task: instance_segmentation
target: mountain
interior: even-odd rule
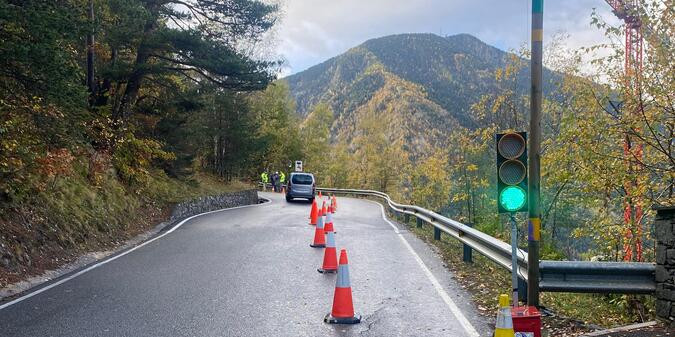
[[[508,53],[486,44],[473,36],[466,34],[443,37],[432,34],[401,34],[372,39],[322,63],[285,78],[296,101],[298,112],[302,117],[307,117],[315,105],[322,102],[329,104],[335,113],[333,128],[336,136],[350,139],[359,131],[355,129],[364,112],[374,110],[378,113],[387,113],[388,120],[398,124],[402,136],[411,147],[420,150],[430,143],[434,143],[445,131],[456,126],[473,127],[475,122],[470,112],[471,105],[477,102],[482,95],[497,92],[494,77],[495,70],[504,67],[509,57]],[[516,92],[525,93],[529,92],[529,69],[525,68],[518,75]],[[545,76],[551,76],[551,71],[545,71]]]

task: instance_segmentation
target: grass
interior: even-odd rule
[[[212,175],[198,172],[187,179],[181,180],[170,178],[158,171],[157,174],[153,175],[152,190],[145,192],[148,199],[159,200],[170,203],[176,203],[195,198],[200,196],[221,194],[255,188],[255,185],[236,180],[228,183]]]

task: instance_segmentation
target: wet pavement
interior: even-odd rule
[[[468,294],[458,286],[433,250],[411,233],[384,220],[380,205],[371,201],[338,197],[339,208],[334,217],[337,249],[347,248],[355,311],[364,317],[358,325],[331,325],[323,322],[323,317],[330,311],[336,274],[321,274],[316,271],[322,262],[323,250],[310,248],[314,227],[308,224],[309,204],[302,202],[286,203],[281,194],[260,193],[272,203],[208,214],[190,220],[172,232],[133,251],[43,292],[0,310],[0,337],[55,336],[464,336],[491,336],[488,326],[477,314]]]

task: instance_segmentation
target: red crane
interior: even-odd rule
[[[642,23],[637,10],[639,5],[639,0],[605,0],[613,9],[614,14],[625,23],[625,61],[624,68],[627,94],[637,97],[640,93],[640,80],[642,73],[642,58],[643,48]],[[624,205],[624,222],[626,226],[624,241],[624,261],[632,261],[634,253],[636,261],[642,261],[642,221],[643,213],[641,208],[632,192],[636,189],[638,183],[635,179],[624,183],[626,194]],[[640,163],[642,156],[642,144],[632,144],[630,136],[626,135],[624,140],[623,150],[629,170],[635,170],[633,158]],[[635,105],[629,108],[631,113],[637,113],[639,108]]]

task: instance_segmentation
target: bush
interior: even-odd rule
[[[162,150],[162,144],[157,141],[149,139],[140,139],[135,137],[133,133],[128,132],[116,143],[113,155],[113,164],[121,180],[130,186],[139,189],[145,188],[151,180],[151,171],[153,162],[158,161],[174,160],[176,155]]]

